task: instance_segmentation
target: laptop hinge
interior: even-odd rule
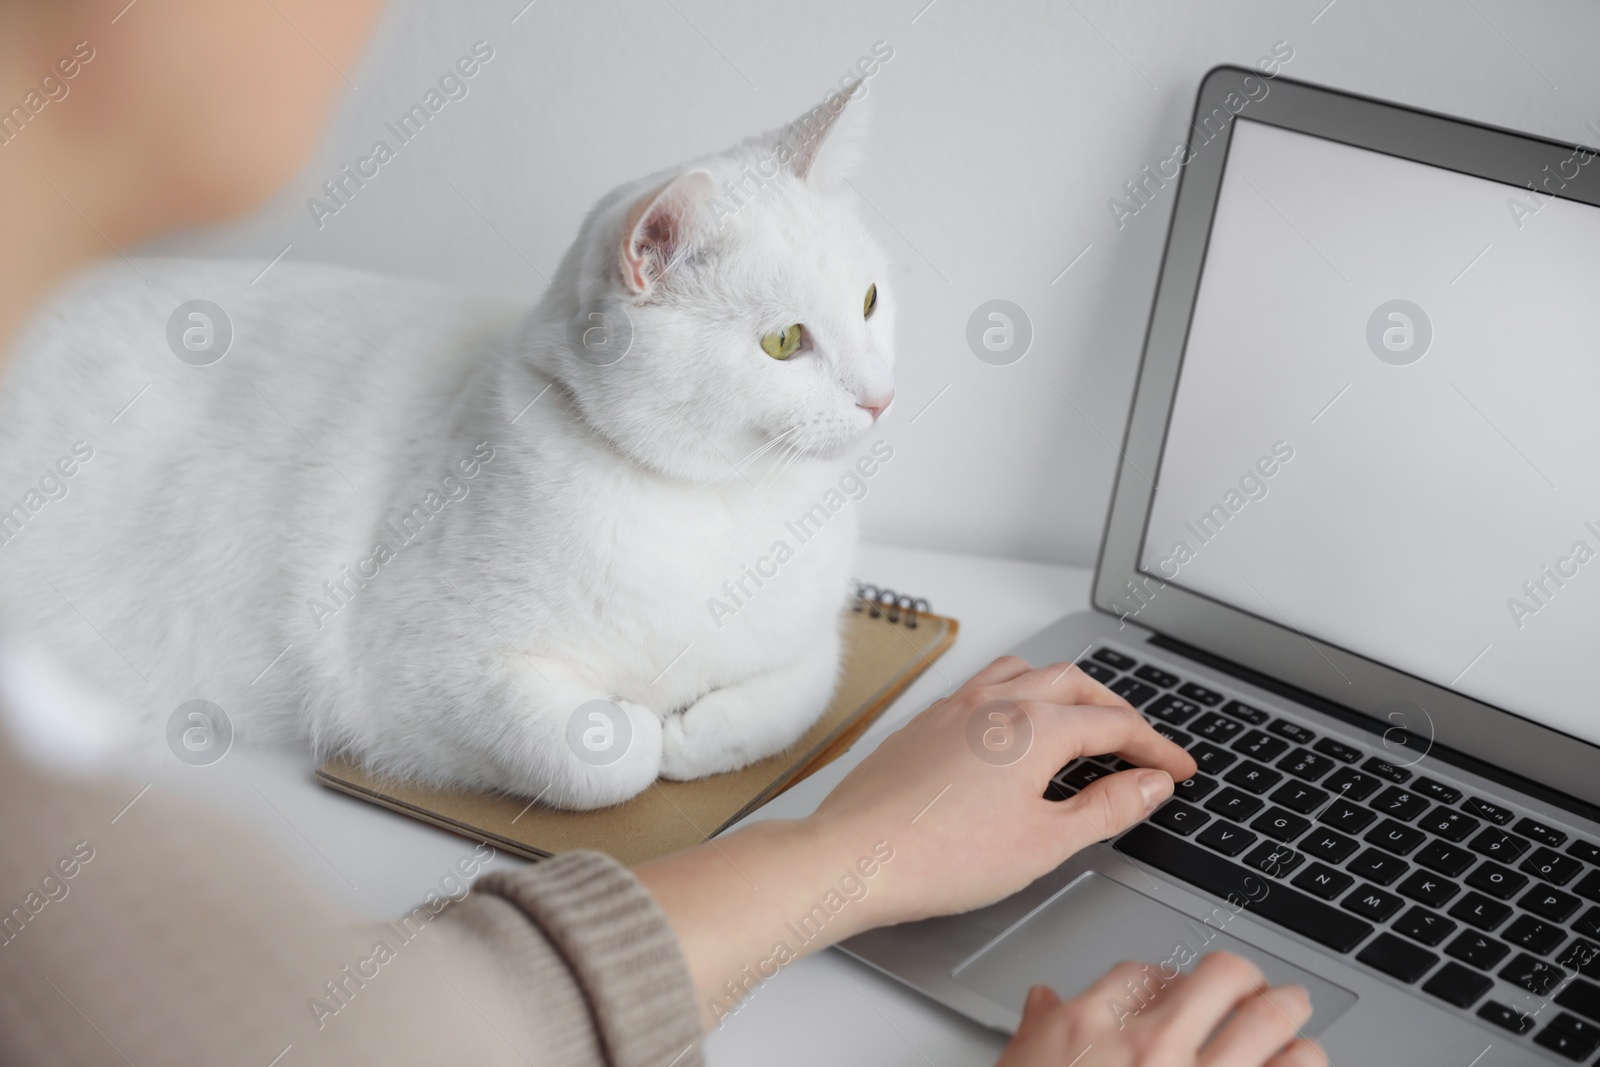
[[[1408,756],[1408,751],[1422,753],[1455,767],[1513,789],[1590,821],[1600,822],[1600,806],[1559,791],[1437,742],[1429,744],[1426,738],[1360,712],[1169,636],[1151,631],[1150,644],[1189,659],[1381,737],[1395,764],[1404,767],[1421,758]]]

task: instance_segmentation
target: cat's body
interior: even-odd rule
[[[197,697],[218,703],[247,737],[311,739],[321,751],[345,751],[384,771],[521,793],[577,808],[612,802],[645,788],[659,773],[688,778],[737,767],[790,745],[821,712],[838,671],[838,613],[847,594],[856,518],[838,486],[875,447],[865,436],[889,394],[889,316],[855,325],[827,305],[851,302],[883,275],[880,255],[833,196],[816,187],[814,134],[793,166],[719,227],[712,219],[709,178],[760,154],[772,139],[616,190],[596,208],[537,308],[483,301],[427,286],[283,262],[252,285],[253,265],[166,261],[105,264],[53,305],[23,339],[0,408],[0,582],[7,625],[138,710],[143,736],[161,737],[171,710]],[[167,343],[168,316],[193,298],[221,306],[235,331],[230,352],[209,367],[180,362]],[[633,336],[619,363],[574,349],[572,323],[594,307]],[[627,715],[623,756],[584,757],[589,701],[614,701]],[[761,349],[764,333],[804,321],[808,349],[780,363]]]

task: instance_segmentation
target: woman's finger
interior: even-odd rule
[[[1213,952],[1204,957],[1190,974],[1189,980],[1163,1000],[1155,1015],[1170,1028],[1169,1034],[1180,1048],[1197,1049],[1241,1001],[1266,988],[1265,977],[1258,965],[1243,957],[1229,952]]]
[[[1028,716],[1033,733],[1032,750],[1040,764],[1054,764],[1048,769],[1050,774],[1077,756],[1115,753],[1133,764],[1165,770],[1175,782],[1185,780],[1198,770],[1193,758],[1182,748],[1155,730],[1144,718],[1125,703],[1114,705],[1083,705],[1066,708],[1025,700],[1021,706]]]
[[[1201,1050],[1196,1062],[1199,1067],[1254,1067],[1282,1054],[1297,1036],[1299,1028],[1310,1018],[1311,1008],[1307,992],[1301,986],[1277,986],[1248,997],[1238,1004],[1232,1015]]]
[[[1299,1038],[1293,1042],[1282,1052],[1267,1062],[1266,1067],[1328,1067],[1328,1061],[1325,1053],[1318,1044],[1308,1038]]]
[[[1161,770],[1134,768],[1100,778],[1066,800],[1050,805],[1058,810],[1051,815],[1066,825],[1052,841],[1064,858],[1095,842],[1104,840],[1128,828],[1147,816],[1156,806],[1172,794],[1174,787],[1172,776]]]

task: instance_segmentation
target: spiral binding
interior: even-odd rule
[[[928,600],[897,593],[891,589],[855,582],[856,600],[853,610],[857,612],[865,611],[871,617],[884,617],[894,624],[903,624],[910,629],[917,629],[919,614],[931,612]]]

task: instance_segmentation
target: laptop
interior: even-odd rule
[[[873,931],[843,945],[849,953],[979,1022],[1012,1031],[1028,986],[1042,981],[1070,997],[1124,958],[1186,969],[1199,954],[1225,948],[1256,960],[1271,981],[1304,983],[1315,1011],[1305,1028],[1338,1064],[1496,1065],[1593,1062],[1600,1048],[1600,612],[1600,169],[1593,151],[1226,66],[1203,79],[1186,150],[1145,170],[1126,195],[1176,202],[1089,611],[1063,618],[1014,651],[1035,664],[1074,660],[1193,754],[1201,770],[1143,824],[1081,853],[1016,896],[977,912]],[[1046,796],[1059,802],[1124,765],[1107,756],[1064,766]]]

